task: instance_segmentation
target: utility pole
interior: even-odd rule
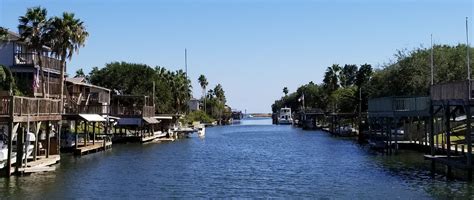
[[[186,78],[188,78],[187,63],[187,50],[185,47],[185,70]]]
[[[433,42],[433,38],[431,33],[431,85],[434,85],[434,57],[433,53],[434,55]]]

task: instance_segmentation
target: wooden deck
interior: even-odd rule
[[[38,156],[38,160],[34,161],[31,161],[27,162],[26,167],[19,168],[18,171],[22,174],[27,174],[31,173],[40,172],[54,171],[55,169],[54,165],[58,163],[60,159],[60,155],[51,155],[47,158],[44,156]]]
[[[111,148],[112,146],[112,142],[109,141],[105,142],[105,147],[104,145],[104,141],[102,140],[98,140],[100,141],[96,141],[95,144],[92,144],[92,141],[89,142],[87,146],[81,145],[76,149],[74,150],[74,154],[80,156],[101,151],[104,151]]]

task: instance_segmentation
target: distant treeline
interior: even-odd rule
[[[357,112],[360,104],[362,104],[362,111],[366,112],[368,99],[373,98],[387,96],[424,95],[429,95],[429,89],[431,82],[431,48],[417,48],[411,51],[399,50],[394,56],[394,60],[374,70],[370,64],[364,64],[360,66],[349,64],[342,66],[337,64],[327,67],[322,84],[316,84],[311,81],[307,84],[301,86],[294,92],[290,93],[286,87],[283,90],[284,95],[272,105],[272,111],[276,112],[282,107],[288,106],[294,110],[299,110],[302,106],[301,98],[304,94],[305,107],[310,108],[320,108],[329,112]],[[456,46],[442,45],[435,45],[433,49],[434,71],[434,83],[441,83],[467,79],[467,45],[460,44]],[[474,49],[470,47],[470,57],[474,57]],[[474,64],[471,58],[471,67]],[[362,101],[359,100],[360,96]]]
[[[145,64],[141,64],[122,62],[114,62],[106,64],[103,68],[94,67],[87,76],[81,69],[76,72],[76,77],[85,77],[90,83],[107,88],[111,89],[121,94],[134,95],[142,95],[153,96],[153,85],[155,85],[155,105],[157,113],[186,113],[188,110],[187,103],[192,96],[192,88],[191,81],[183,70],[171,71],[161,66],[152,67]],[[206,97],[206,110],[208,115],[217,120],[224,112],[226,100],[225,93],[221,85],[217,84],[215,88],[203,93],[203,98]],[[204,75],[201,75],[199,81],[201,88],[205,91],[208,84]]]

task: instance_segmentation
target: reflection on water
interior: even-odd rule
[[[114,145],[111,151],[75,158],[68,155],[64,155],[56,171],[11,179],[0,179],[0,192],[3,198],[63,199],[68,198],[112,198],[117,199],[154,198],[241,197],[319,198],[328,199],[443,199],[448,198],[471,199],[473,194],[472,185],[461,181],[445,181],[444,177],[439,176],[434,180],[430,178],[429,163],[422,158],[422,154],[408,151],[395,156],[385,156],[371,152],[351,140],[332,137],[325,133],[317,131],[305,131],[288,126],[271,125],[271,119],[260,120],[242,120],[239,125],[207,128],[205,138],[200,139],[196,136],[170,143]]]

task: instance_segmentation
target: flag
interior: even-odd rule
[[[39,88],[39,68],[37,65],[36,70],[36,74],[34,75],[33,82],[33,89],[35,89]]]
[[[304,101],[304,93],[298,100],[299,102]]]

